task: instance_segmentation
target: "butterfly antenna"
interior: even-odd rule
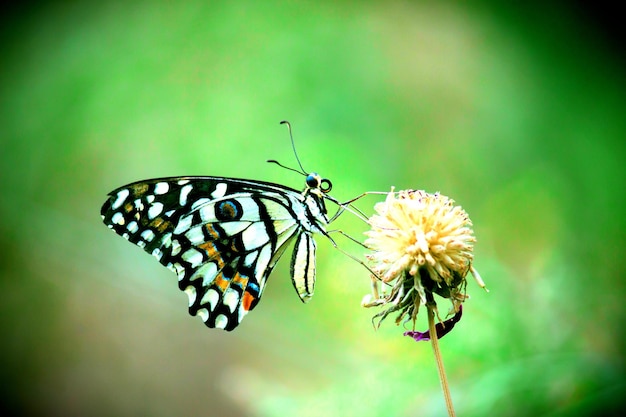
[[[268,163],[273,163],[283,168],[297,173],[303,175],[307,175],[300,171],[298,171],[298,170],[284,165],[275,160],[271,159],[273,160],[267,160]]]
[[[303,167],[299,158],[295,147],[295,143],[293,138],[291,125],[288,121],[284,120],[286,121],[281,121],[280,124],[285,124],[287,125],[290,138],[295,157],[301,170],[301,174],[307,175],[306,172]]]

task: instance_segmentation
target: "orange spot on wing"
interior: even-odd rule
[[[243,308],[246,312],[249,311],[251,306],[255,299],[256,298],[247,291],[246,290],[243,294],[242,300],[242,304],[241,304]]]
[[[239,251],[236,246],[236,242],[233,240],[231,243],[231,244],[230,248],[232,252],[236,253],[240,252]]]
[[[215,246],[212,242],[206,242],[199,245],[198,244],[198,248],[203,249],[207,254],[208,258],[216,263],[219,269],[223,268],[225,264],[219,252]]]
[[[157,217],[150,224],[150,226],[158,231],[158,232],[163,233],[169,228],[170,228],[171,224],[169,221],[165,221],[163,218]]]
[[[248,277],[237,272],[233,277],[232,282],[240,286],[240,288],[245,289],[247,286],[249,280]]]
[[[206,224],[206,229],[209,235],[212,239],[213,240],[217,240],[221,237],[220,236],[219,234],[211,224]]]
[[[213,283],[215,285],[220,289],[222,293],[229,287],[230,281],[225,279],[222,273],[219,273],[216,277]]]
[[[148,185],[144,183],[138,183],[140,184],[135,184],[130,187],[129,187],[132,191],[132,195],[138,196],[144,194],[148,189]]]
[[[219,258],[219,253],[216,248],[214,244],[211,242],[205,242],[199,245],[198,244],[198,248],[203,249],[207,254],[210,260],[218,256]]]

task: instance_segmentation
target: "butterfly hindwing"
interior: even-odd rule
[[[233,330],[259,301],[269,274],[291,240],[297,236],[298,240],[292,261],[292,276],[299,295],[305,301],[312,293],[314,281],[314,243],[310,231],[313,224],[319,228],[319,213],[312,214],[303,195],[296,190],[270,183],[214,177],[178,177],[143,181],[127,185],[111,192],[101,211],[104,223],[117,233],[154,256],[162,264],[177,273],[180,289],[189,296],[189,314],[200,316],[207,326]]]

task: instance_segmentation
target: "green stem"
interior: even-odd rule
[[[435,313],[432,307],[428,303],[427,306],[430,337],[435,357],[442,389],[449,417],[454,417],[455,413],[450,393],[447,379],[439,346],[435,323]]]

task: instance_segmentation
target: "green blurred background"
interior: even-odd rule
[[[100,221],[99,209],[109,191],[128,182],[160,176],[199,174],[259,179],[301,188],[302,177],[265,162],[268,158],[295,165],[283,119],[291,121],[303,166],[333,180],[333,195],[342,201],[367,190],[418,188],[451,196],[471,215],[478,240],[475,264],[492,292],[486,294],[470,280],[464,318],[441,343],[457,412],[463,416],[607,416],[626,405],[624,326],[625,269],[624,158],[626,93],[623,61],[581,12],[565,3],[509,8],[492,1],[463,6],[452,2],[188,2],[52,2],[13,8],[2,18],[0,76],[0,298],[0,352],[1,412],[12,415],[71,416],[440,416],[446,414],[430,345],[411,341],[390,319],[376,332],[369,321],[376,311],[360,308],[361,297],[370,290],[367,272],[318,236],[318,287],[312,303],[302,306],[291,285],[287,257],[275,269],[262,302],[232,334],[207,328],[186,313],[187,297],[177,289],[176,277],[139,249],[109,231]],[[347,213],[335,226],[360,239],[366,226]],[[342,248],[361,257],[361,249],[338,236]],[[358,204],[368,214],[379,197],[369,197]]]

